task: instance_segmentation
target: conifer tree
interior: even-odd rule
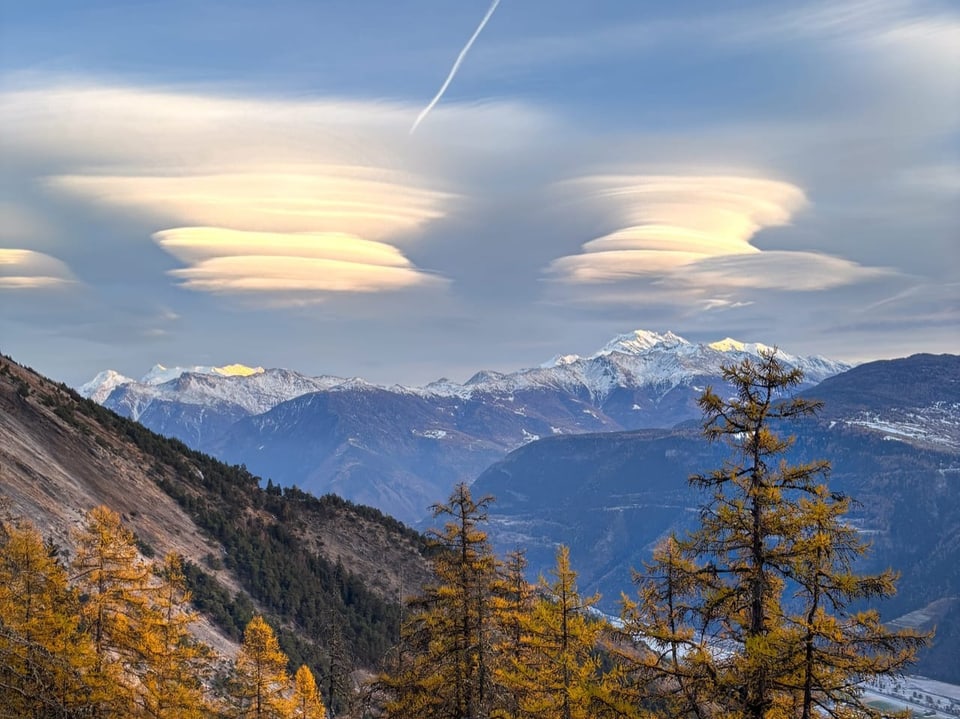
[[[288,714],[289,702],[287,696],[290,686],[287,670],[288,658],[281,650],[273,630],[261,616],[257,615],[252,618],[245,628],[243,641],[235,661],[230,683],[231,687],[230,696],[237,719],[285,719]]]
[[[639,584],[639,598],[636,602],[623,594],[621,618],[623,622],[626,650],[619,654],[631,669],[627,698],[637,706],[652,710],[652,716],[665,715],[676,717],[703,716],[699,707],[709,704],[713,699],[705,670],[709,665],[710,648],[706,637],[695,629],[698,620],[696,588],[697,564],[686,556],[676,537],[670,536],[654,549],[653,560],[647,564],[645,574],[636,573],[635,578]],[[640,634],[646,643],[642,650],[634,646],[632,639]]]
[[[137,633],[148,607],[149,565],[140,559],[132,532],[124,527],[118,514],[102,505],[88,512],[83,527],[73,533],[76,552],[71,564],[72,580],[82,598],[80,608],[81,626],[92,639],[95,655],[94,668],[88,675],[91,685],[98,688],[101,714],[127,716],[132,713],[135,667],[141,658]]]
[[[859,693],[852,685],[865,679],[898,672],[910,663],[928,636],[888,629],[883,626],[876,610],[847,611],[852,601],[887,597],[895,592],[896,575],[891,569],[877,575],[859,575],[852,569],[852,562],[867,552],[868,546],[842,518],[848,511],[850,499],[830,492],[824,484],[799,501],[806,522],[796,546],[795,555],[788,576],[797,586],[795,597],[799,605],[787,618],[790,643],[785,650],[797,670],[779,681],[794,694],[794,702],[802,719],[818,716],[838,705],[864,709],[856,699]]]
[[[737,396],[725,400],[710,388],[700,398],[707,438],[726,440],[734,455],[721,469],[691,478],[691,483],[712,493],[701,515],[701,527],[685,539],[672,539],[662,546],[641,582],[639,602],[625,604],[626,632],[647,635],[658,654],[645,664],[658,677],[662,700],[674,715],[740,717],[762,719],[779,716],[866,716],[876,713],[860,701],[857,682],[906,667],[924,638],[914,633],[885,630],[873,612],[848,614],[846,608],[853,599],[888,596],[893,590],[892,575],[860,576],[853,573],[850,562],[867,548],[841,520],[849,502],[828,490],[824,481],[830,465],[823,461],[791,465],[783,459],[793,440],[777,433],[781,423],[815,414],[820,404],[790,395],[803,379],[800,370],[786,368],[772,351],[723,369],[724,379],[733,386]]]
[[[326,712],[318,691],[314,675],[306,665],[301,665],[295,674],[293,693],[291,699],[291,705],[292,709],[290,715],[292,719],[325,719]]]
[[[89,690],[84,676],[93,664],[93,649],[88,637],[79,631],[76,594],[68,588],[66,571],[33,525],[27,522],[5,523],[0,524],[0,717],[35,719],[87,715],[91,707]]]
[[[423,595],[411,603],[412,612],[402,628],[399,664],[394,671],[381,677],[381,684],[391,697],[386,706],[387,716],[405,719],[478,719],[488,716],[495,702],[493,667],[494,626],[490,598],[496,575],[496,563],[485,532],[478,526],[486,520],[491,496],[474,500],[464,483],[454,489],[448,503],[433,506],[434,517],[448,517],[443,529],[430,534],[439,551],[433,559],[435,582],[425,589]]]
[[[561,546],[557,554],[552,583],[540,577],[537,596],[530,611],[519,615],[521,643],[519,656],[509,660],[509,666],[499,673],[500,680],[517,699],[517,712],[511,716],[533,719],[590,719],[611,714],[611,709],[604,697],[604,679],[598,651],[600,636],[605,626],[598,617],[589,617],[588,612],[599,600],[599,594],[584,598],[580,596],[576,584],[576,572],[570,568],[568,547]]]
[[[495,647],[495,665],[494,674],[500,695],[499,706],[493,717],[519,717],[521,688],[503,681],[504,677],[523,656],[524,622],[532,610],[534,595],[533,587],[526,578],[527,559],[523,550],[517,549],[508,554],[500,567],[491,601],[498,632],[498,641]]]
[[[144,659],[138,669],[137,702],[144,716],[154,719],[199,719],[210,714],[203,693],[203,681],[210,673],[211,654],[209,649],[195,639],[188,629],[197,617],[189,607],[190,595],[187,590],[180,556],[170,553],[154,570],[157,585],[151,590],[149,610],[143,613],[140,624],[136,629],[139,655]]]

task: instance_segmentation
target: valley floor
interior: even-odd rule
[[[939,719],[960,717],[960,685],[950,684],[913,675],[906,675],[902,677],[884,678],[867,685],[866,696],[870,703],[897,711],[908,709],[916,716]]]

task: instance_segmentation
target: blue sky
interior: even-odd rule
[[[3,5],[0,29],[0,350],[65,382],[80,383],[107,366],[137,377],[152,365],[249,363],[409,384],[537,364],[558,353],[590,353],[616,333],[638,328],[674,331],[691,339],[737,338],[855,361],[925,352],[960,352],[960,12],[953,3],[889,0],[710,3],[501,1],[439,102],[412,135],[410,131],[490,5],[485,2],[34,2]]]

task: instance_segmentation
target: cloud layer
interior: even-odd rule
[[[70,22],[54,25],[29,3],[13,24],[0,89],[0,248],[4,248],[0,334],[4,347],[43,369],[81,380],[108,365],[135,375],[154,362],[222,364],[241,361],[407,382],[538,363],[557,353],[592,351],[614,334],[638,327],[673,329],[696,340],[728,336],[857,360],[908,351],[957,351],[958,296],[957,71],[960,16],[942,0],[800,0],[787,6],[750,0],[735,7],[695,4],[612,3],[604,13],[585,11],[583,3],[514,4],[488,28],[446,96],[412,138],[408,130],[466,32],[476,24],[475,11],[435,0],[372,17],[349,4],[296,4],[268,13],[168,15],[160,26],[146,4],[112,6],[93,0],[73,8]],[[69,354],[55,340],[69,333]],[[304,29],[302,10],[318,21]],[[41,346],[48,362],[28,353]]]
[[[0,249],[0,289],[28,290],[33,289],[60,289],[74,284],[76,280],[66,264],[50,255],[26,249]]]
[[[344,233],[280,233],[246,232],[213,227],[195,227],[166,230],[154,234],[154,240],[164,249],[190,266],[170,272],[188,289],[221,293],[274,293],[299,304],[311,293],[336,292],[378,292],[422,286],[442,286],[445,282],[436,276],[418,271],[398,249],[388,244],[367,240]]]
[[[405,107],[374,102],[253,100],[107,86],[64,85],[44,91],[22,90],[0,95],[0,103],[19,149],[75,167],[73,172],[49,174],[43,183],[53,191],[153,223],[156,244],[188,266],[169,272],[186,289],[232,295],[277,293],[271,304],[321,300],[326,293],[370,293],[418,288],[442,289],[447,283],[435,274],[419,271],[395,244],[415,240],[427,225],[447,215],[456,195],[431,188],[426,178],[390,165],[409,164],[404,143],[389,144],[386,139],[399,133],[408,115]]]
[[[790,183],[768,179],[717,175],[608,175],[587,177],[568,185],[584,201],[601,205],[608,215],[625,226],[584,244],[580,254],[561,257],[550,264],[547,273],[565,284],[579,286],[578,300],[624,303],[631,297],[630,285],[633,281],[637,300],[647,300],[654,291],[673,300],[694,299],[705,310],[737,304],[730,294],[740,289],[775,289],[804,292],[823,290],[882,276],[889,271],[862,266],[845,259],[815,252],[762,250],[753,243],[760,230],[786,225],[808,202],[802,189]],[[619,285],[618,289],[606,287],[591,293],[589,285]]]

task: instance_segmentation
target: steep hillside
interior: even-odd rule
[[[346,642],[352,665],[372,666],[397,635],[399,587],[415,588],[428,577],[421,536],[381,513],[334,497],[315,498],[296,490],[260,489],[257,478],[242,468],[230,467],[147,430],[3,357],[0,361],[0,497],[8,514],[27,517],[69,552],[72,529],[88,509],[102,503],[121,513],[147,555],[177,551],[190,562],[189,574],[197,606],[207,616],[203,637],[228,652],[255,608],[274,618],[292,661],[308,660],[319,669],[330,662],[329,638],[333,633]]]
[[[816,387],[804,392],[808,397],[829,398],[820,417],[825,420],[837,420],[920,446],[960,448],[960,363],[955,355],[918,354],[907,358],[871,362],[825,380]]]
[[[902,573],[898,595],[884,606],[884,615],[890,619],[932,606],[939,608],[927,621],[940,625],[934,647],[925,654],[922,672],[960,682],[960,588],[960,450],[948,442],[932,441],[960,425],[960,409],[951,380],[960,365],[960,356],[937,357],[933,372],[929,355],[880,364],[887,383],[876,383],[875,370],[868,365],[832,380],[843,389],[835,401],[828,381],[807,393],[826,402],[822,418],[793,426],[798,441],[791,454],[792,460],[829,459],[832,463],[831,487],[857,500],[849,520],[872,541],[873,549],[860,568],[873,571],[891,566]],[[573,564],[581,571],[582,587],[603,591],[607,610],[612,610],[622,591],[630,589],[630,569],[649,559],[653,545],[669,530],[682,531],[693,523],[705,498],[687,485],[689,475],[719,467],[728,453],[724,445],[707,443],[694,428],[549,438],[523,447],[483,473],[473,485],[475,495],[490,493],[497,498],[491,513],[494,542],[503,549],[527,546],[532,574],[550,568],[556,543],[570,544]],[[947,415],[925,425],[947,428],[918,438],[890,431],[888,424],[860,422],[863,407],[883,417],[901,416],[920,407],[939,407]]]

